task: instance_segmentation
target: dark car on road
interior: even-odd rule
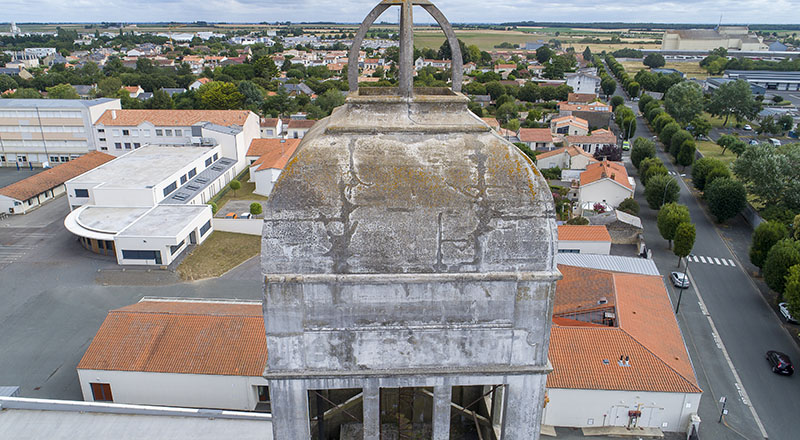
[[[766,354],[766,358],[770,364],[774,373],[786,375],[792,375],[794,371],[793,366],[790,359],[788,355],[777,351],[770,350]]]

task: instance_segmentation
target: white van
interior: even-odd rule
[[[770,138],[769,140],[772,145],[776,147],[780,147],[781,145],[781,141],[777,139],[773,138]]]

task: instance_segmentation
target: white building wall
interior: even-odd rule
[[[568,163],[567,160],[568,155],[566,153],[562,153],[557,155],[539,159],[537,157],[537,169],[545,169],[557,167],[562,168],[567,168]]]
[[[214,218],[212,221],[213,229],[218,231],[260,236],[262,234],[263,224],[263,219],[234,219]]]
[[[277,169],[268,169],[259,171],[255,171],[255,167],[251,167],[250,171],[251,179],[253,179],[255,183],[255,188],[254,193],[267,197],[270,195],[275,183],[281,174],[281,170]]]
[[[118,235],[114,237],[115,247],[118,264],[125,265],[159,264],[154,260],[142,260],[138,259],[130,260],[123,258],[122,250],[153,250],[161,253],[161,265],[168,265],[174,261],[190,243],[190,234],[194,231],[198,244],[202,244],[213,231],[213,226],[204,234],[200,235],[200,228],[206,223],[212,220],[211,206],[209,206],[204,212],[196,217],[174,236],[166,237],[155,236],[158,232],[154,231],[153,236],[132,236]],[[176,245],[182,241],[183,245],[172,254],[170,247]]]
[[[16,203],[21,203],[21,202],[12,198],[0,194],[0,213],[5,213],[10,214],[15,213],[15,207],[19,207],[21,205],[16,205]]]
[[[587,202],[604,202],[616,208],[625,199],[633,196],[633,191],[609,180],[605,179],[594,182],[590,184],[581,186],[579,190],[579,198],[580,204]]]
[[[267,381],[261,377],[210,375],[137,372],[94,370],[78,370],[78,374],[84,401],[93,401],[90,383],[109,383],[112,395],[115,403],[140,404],[186,407],[228,409],[235,410],[254,410],[258,401],[257,386],[267,386]]]
[[[585,241],[559,240],[558,245],[558,251],[567,250],[577,250],[583,254],[595,254],[610,255],[611,242],[595,241]]]
[[[701,395],[697,393],[674,393],[660,392],[566,389],[548,388],[549,401],[543,415],[543,424],[561,427],[614,426],[628,426],[628,411],[638,410],[643,413],[637,425],[643,427],[653,427],[672,432],[683,432],[688,425],[691,414],[697,413]]]

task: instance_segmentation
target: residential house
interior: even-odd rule
[[[491,128],[496,131],[500,129],[500,125],[499,121],[495,118],[487,117],[482,117],[481,119],[491,127],[489,128]]]
[[[302,94],[309,96],[313,95],[314,93],[312,89],[304,83],[295,84],[284,82],[278,86],[291,96],[296,96]]]
[[[589,206],[599,202],[615,208],[625,199],[633,197],[635,189],[635,182],[627,173],[625,167],[622,163],[604,160],[600,162],[589,164],[584,172],[580,174],[578,190],[579,209],[585,206]]]
[[[550,129],[554,134],[558,134],[566,136],[584,136],[588,134],[589,130],[589,123],[585,120],[571,115],[551,119],[550,124]]]
[[[260,126],[261,138],[276,138],[280,137],[283,132],[283,121],[279,118],[261,118],[260,122]]]
[[[425,67],[433,67],[437,69],[443,69],[441,70],[450,69],[451,61],[449,60],[423,59],[421,56],[415,60],[414,66],[416,71],[418,71]]]
[[[2,188],[0,188],[0,213],[17,214],[24,214],[65,193],[65,182],[113,159],[113,156],[97,151],[93,151],[71,160],[68,156],[58,157],[54,156],[51,158],[56,165],[51,168]],[[64,163],[59,163],[62,158]]]
[[[566,84],[571,87],[575,93],[588,94],[596,94],[600,89],[601,80],[594,69],[587,69],[572,73],[565,74]]]
[[[176,94],[185,93],[187,90],[184,88],[162,88],[160,90],[168,94],[171,98]]]
[[[517,68],[516,64],[496,64],[493,69],[494,72],[500,74],[503,79],[507,79],[510,73]]]
[[[610,255],[612,240],[610,234],[604,225],[560,225],[558,228],[558,253],[572,253],[591,254]]]
[[[214,80],[205,77],[201,77],[196,80],[191,84],[189,86],[189,90],[196,90],[200,88],[200,86],[201,86],[210,82]]]
[[[612,114],[611,108],[609,104],[595,101],[587,104],[571,104],[567,102],[561,102],[558,104],[559,116],[565,116],[572,115],[578,117],[587,121],[591,127],[608,127],[611,120]]]
[[[84,400],[150,405],[229,409],[250,411],[269,402],[267,382],[262,376],[266,364],[267,350],[261,301],[143,298],[141,302],[110,311],[77,366],[78,377]]]
[[[124,86],[123,89],[128,92],[131,98],[137,98],[140,94],[144,93],[144,91],[141,86],[137,85],[138,86]]]
[[[583,104],[588,104],[594,102],[598,100],[597,94],[593,93],[569,93],[567,101],[568,104],[574,104],[578,105]]]
[[[247,158],[250,170],[250,181],[255,183],[256,187],[254,193],[265,196],[269,196],[275,183],[300,143],[301,139],[254,139],[251,144],[247,154]]]
[[[544,411],[542,424],[576,428],[606,426],[658,428],[670,432],[684,432],[698,410],[702,392],[673,310],[664,282],[651,260],[600,255],[586,255],[591,260],[613,259],[615,271],[558,264],[564,278],[556,283],[549,355],[553,368],[547,379],[547,404]],[[651,274],[634,273],[634,268],[646,264],[652,266]],[[558,254],[569,257],[574,254]],[[618,263],[627,260],[631,263]]]
[[[89,99],[93,96],[93,91],[96,87],[96,83],[92,85],[73,85],[73,87],[81,98],[82,99]]]
[[[566,136],[565,139],[568,145],[579,148],[592,156],[600,149],[604,147],[617,146],[617,136],[607,129],[599,129],[593,131],[588,135],[574,135]]]
[[[293,119],[288,122],[287,128],[287,137],[293,139],[302,139],[309,130],[315,125],[316,121],[312,120],[299,120]]]
[[[526,144],[530,148],[537,151],[552,151],[555,147],[555,141],[551,132],[550,129],[544,128],[521,128],[518,133],[519,141]]]
[[[490,95],[474,95],[470,97],[472,101],[477,103],[483,108],[487,107],[487,106],[491,105],[492,100]]]
[[[585,170],[589,164],[597,162],[592,155],[579,148],[572,146],[567,146],[550,151],[541,153],[536,156],[537,160],[537,167],[540,169],[545,169],[557,167],[562,169],[579,170]]]

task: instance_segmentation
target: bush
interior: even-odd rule
[[[800,242],[789,239],[783,239],[776,243],[769,251],[766,259],[764,263],[764,279],[767,285],[773,290],[779,294],[779,299],[781,298],[785,287],[787,275],[790,267],[800,264]]]
[[[704,196],[708,202],[709,208],[712,214],[716,217],[718,222],[722,223],[740,213],[746,205],[746,190],[744,186],[741,182],[729,177],[719,177],[710,182],[706,189]]]
[[[241,187],[241,182],[237,180],[233,179],[235,180],[230,181],[228,185],[231,190],[233,190],[234,194],[234,198],[236,195],[236,191],[240,189]]]
[[[254,215],[258,215],[262,213],[262,208],[263,210],[261,203],[257,202],[254,202],[250,204],[250,214]]]
[[[791,225],[795,215],[795,212],[785,207],[778,205],[772,205],[767,207],[761,211],[761,216],[766,220],[771,220],[779,222],[788,227],[790,225]]]
[[[649,179],[645,189],[645,197],[649,206],[653,209],[658,209],[664,204],[678,201],[679,191],[679,186],[677,181],[673,178],[667,175],[657,175]]]
[[[632,198],[627,198],[618,206],[618,210],[622,211],[635,216],[638,216],[640,211],[640,207],[638,203]]]
[[[589,224],[589,220],[587,218],[580,216],[569,219],[566,223],[566,224],[571,225],[587,225]]]
[[[754,231],[752,235],[751,246],[749,252],[749,257],[752,264],[762,269],[768,253],[771,248],[779,241],[788,236],[788,231],[785,225],[776,221],[768,221],[760,224]]]
[[[208,205],[210,205],[212,210],[212,215],[217,213],[218,209],[218,207],[216,203],[212,202],[208,202]]]
[[[551,168],[540,170],[545,179],[550,180],[560,180],[562,171],[559,167],[555,167]]]
[[[641,161],[647,158],[652,158],[656,157],[656,153],[655,144],[651,140],[641,137],[639,137],[634,140],[630,155],[632,164],[638,169]]]

